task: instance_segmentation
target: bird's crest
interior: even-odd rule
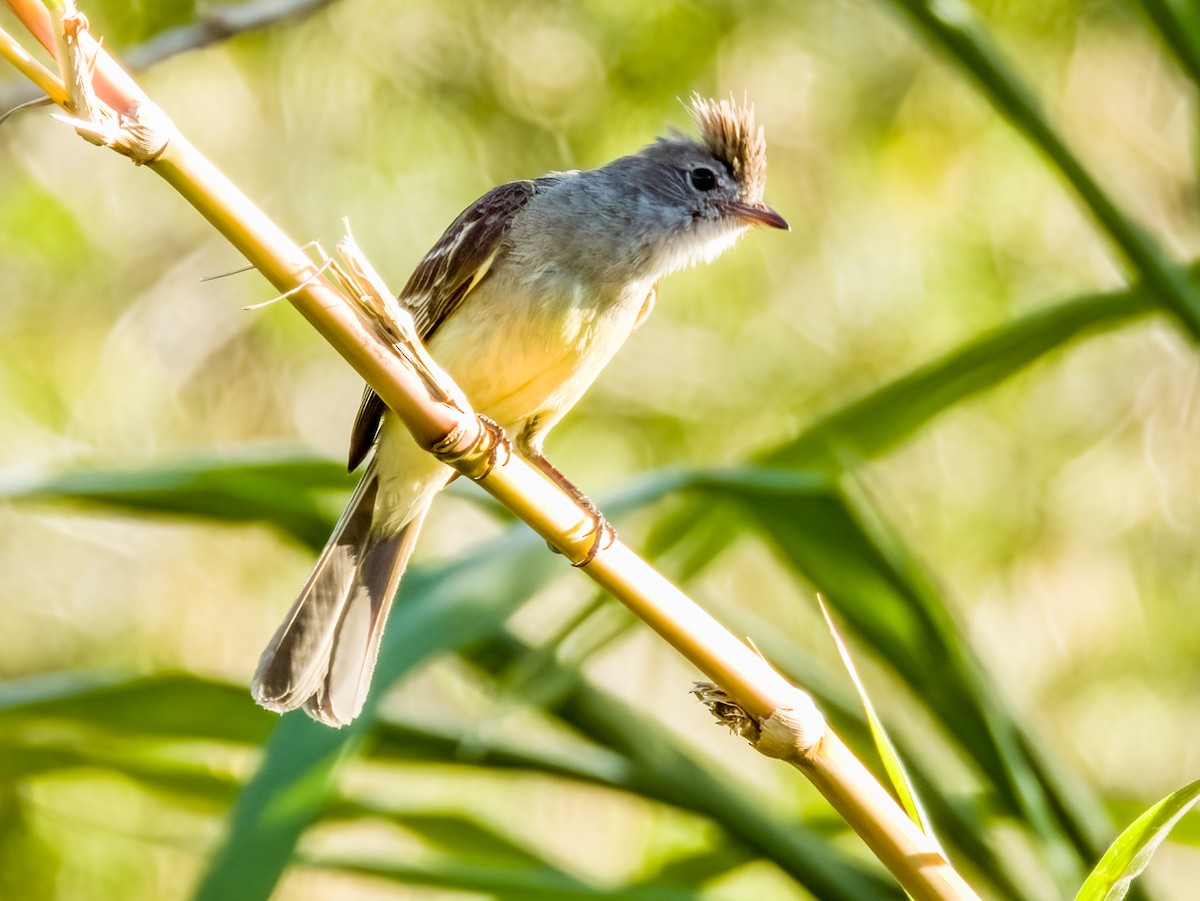
[[[731,95],[728,99],[712,100],[694,93],[690,112],[699,129],[702,140],[715,157],[728,165],[734,178],[742,185],[745,196],[754,201],[761,200],[765,188],[766,174],[766,144],[763,128],[756,123],[753,104],[738,105]]]

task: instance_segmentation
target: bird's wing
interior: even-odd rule
[[[527,180],[508,183],[492,189],[461,213],[419,264],[400,293],[400,300],[413,312],[420,337],[426,342],[485,275],[517,213],[539,189],[537,182]]]
[[[412,312],[420,338],[426,342],[456,309],[475,286],[486,276],[517,213],[538,190],[542,180],[534,181],[516,181],[499,186],[481,197],[459,215],[418,265],[398,297]],[[365,459],[375,440],[385,408],[383,401],[367,385],[352,429],[349,453],[349,467],[352,471]]]

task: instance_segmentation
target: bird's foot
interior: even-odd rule
[[[578,567],[585,566],[593,560],[601,550],[611,547],[617,540],[617,531],[609,522],[593,501],[559,471],[541,452],[539,445],[529,440],[527,434],[523,433],[518,443],[523,453],[556,485],[560,488],[572,499],[591,521],[591,526],[582,537],[593,536],[593,541],[584,557],[571,565]],[[550,543],[551,551],[561,552]]]
[[[478,478],[484,478],[498,466],[506,465],[512,457],[512,444],[505,431],[495,420],[483,414],[476,414],[483,430],[490,436],[490,451],[486,470]]]
[[[576,567],[583,567],[590,563],[602,549],[607,549],[615,543],[618,537],[617,530],[608,521],[604,515],[594,503],[587,496],[580,495],[577,502],[592,521],[592,526],[584,536],[593,535],[593,540],[583,560],[571,564]]]

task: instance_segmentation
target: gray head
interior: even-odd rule
[[[660,202],[641,205],[648,218],[656,219],[665,254],[659,259],[664,273],[698,262],[708,262],[730,247],[749,227],[759,225],[788,230],[787,221],[763,203],[766,175],[766,143],[762,127],[756,123],[752,105],[738,105],[732,98],[716,101],[693,95],[690,112],[699,132],[699,140],[679,134],[663,137],[633,156],[612,165],[617,168],[628,168],[642,177],[631,183],[631,188]]]
[[[719,164],[715,186],[706,176],[703,185],[698,184],[694,172],[691,181],[693,187],[704,193],[719,208],[723,203],[727,214],[731,211],[752,223],[787,229],[785,221],[762,204],[766,181],[766,144],[763,128],[755,123],[753,105],[739,106],[731,98],[720,101],[709,100],[698,95],[692,97],[691,114],[699,130],[702,144],[684,138],[660,139],[655,146],[642,152],[647,154],[656,148],[673,148],[690,145],[700,151],[698,162],[710,161]]]
[[[763,129],[756,124],[752,106],[740,106],[732,99],[715,101],[693,96],[691,112],[699,132],[699,139],[674,133],[637,152],[591,171],[553,174],[539,180],[540,194],[518,220],[509,244],[531,269],[570,272],[585,278],[619,284],[656,279],[683,267],[710,261],[730,247],[749,227],[759,225],[787,230],[787,221],[762,203],[766,173],[766,150]]]

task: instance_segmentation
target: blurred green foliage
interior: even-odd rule
[[[806,687],[861,756],[880,771],[863,714],[813,601],[826,596],[945,848],[985,897],[1038,901],[1072,896],[1118,831],[1154,800],[1196,778],[1200,511],[1197,321],[1196,105],[1200,18],[1172,0],[1024,3],[827,0],[817,3],[340,1],[316,15],[167,60],[140,77],[183,130],[295,237],[333,242],[345,214],[376,265],[395,286],[460,209],[497,181],[601,163],[685,122],[680,96],[745,92],[756,104],[770,141],[769,201],[793,222],[792,235],[754,235],[716,265],[666,280],[654,315],[549,441],[556,462],[597,497],[630,541]],[[239,267],[234,253],[156,179],[82,143],[37,111],[0,126],[0,792],[0,897],[26,899],[299,898],[901,898],[900,892],[808,785],[723,736],[685,695],[694,673],[470,486],[457,485],[437,509],[392,618],[372,700],[361,721],[341,732],[255,709],[243,686],[353,483],[340,464],[359,386],[355,377],[284,303],[244,313],[271,293],[255,274],[198,281]],[[117,54],[203,14],[193,3],[96,3],[84,10]],[[1200,871],[1195,815],[1187,816],[1139,885],[1145,897],[1188,899]]]

